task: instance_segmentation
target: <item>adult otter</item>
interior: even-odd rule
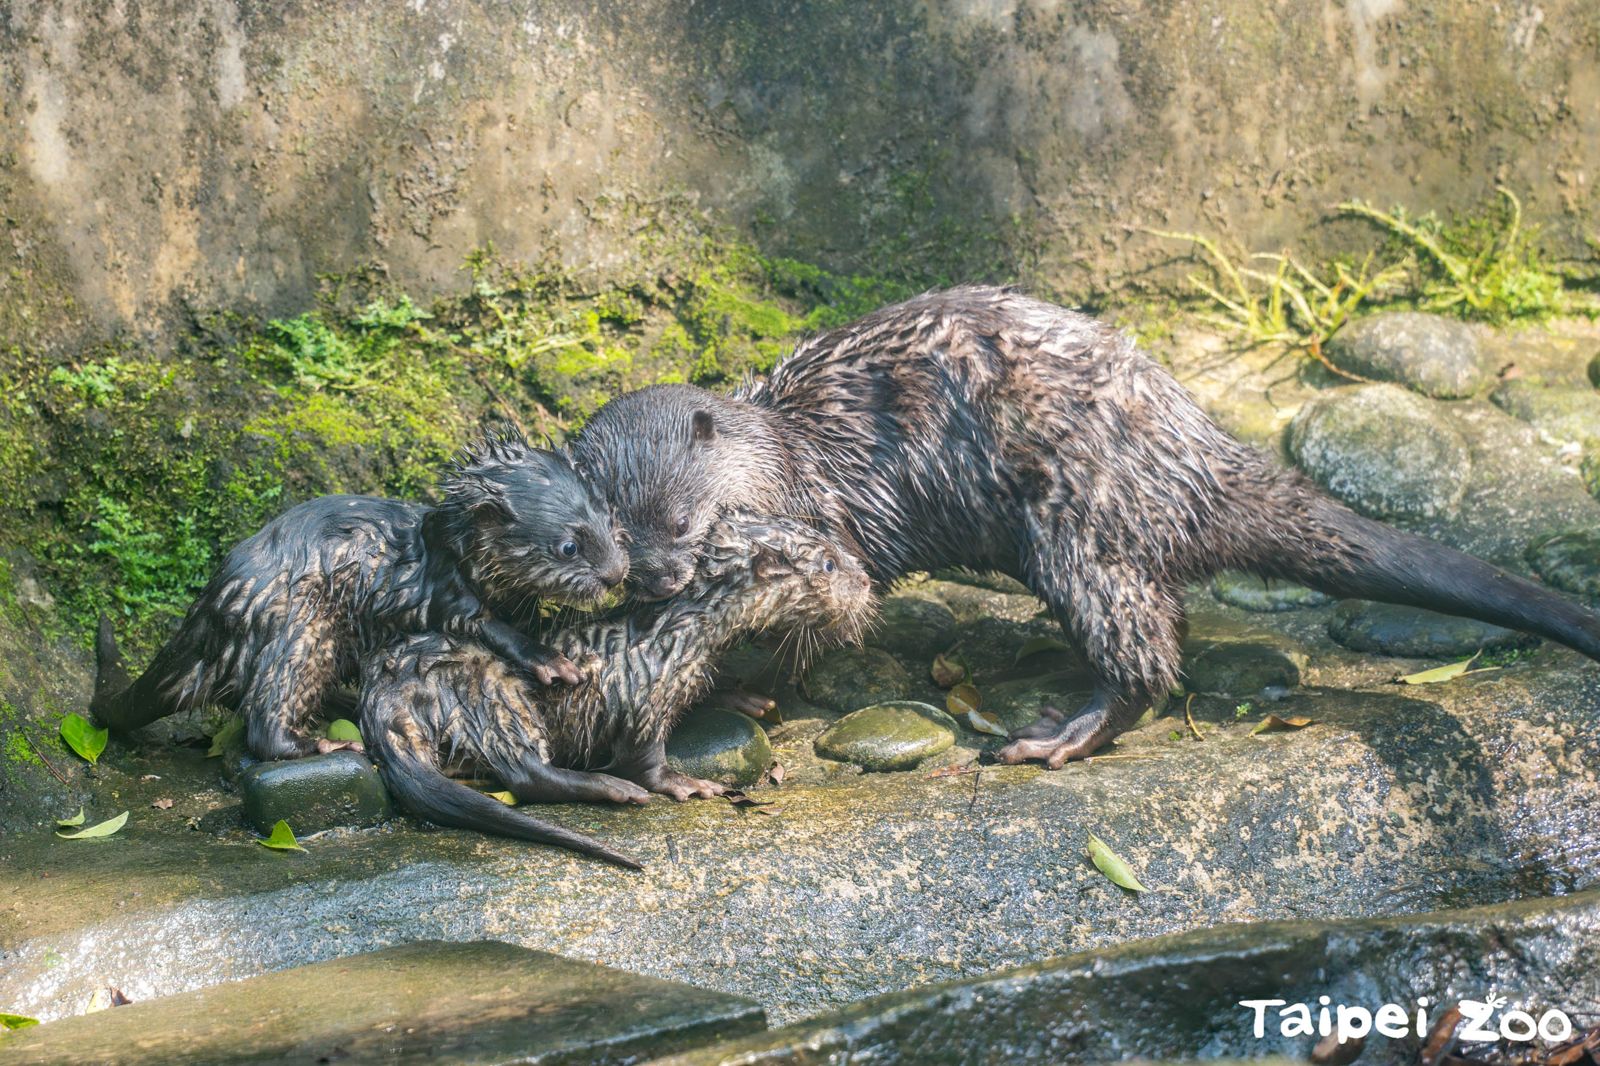
[[[719,794],[723,786],[673,772],[665,764],[664,742],[677,717],[709,687],[716,657],[737,641],[764,629],[797,635],[800,640],[853,639],[872,614],[871,582],[861,565],[801,522],[737,515],[711,526],[693,581],[672,599],[645,612],[569,624],[550,633],[552,643],[594,675],[587,685],[561,690],[531,688],[479,645],[450,635],[431,633],[403,637],[363,660],[359,717],[362,733],[390,788],[407,810],[435,822],[564,846],[627,865],[634,863],[591,840],[517,812],[443,775],[439,752],[458,767],[491,773],[522,800],[578,799],[644,803],[650,790],[680,799]],[[551,765],[592,766],[605,762],[606,773],[580,773]]]
[[[999,756],[1010,763],[1038,757],[1053,768],[1091,753],[1120,732],[1177,679],[1184,585],[1226,567],[1297,581],[1335,595],[1415,605],[1536,633],[1600,660],[1600,618],[1535,584],[1461,553],[1359,516],[1218,428],[1174,379],[1113,329],[1089,317],[996,287],[965,287],[921,296],[808,340],[763,381],[726,398],[688,386],[658,386],[619,397],[597,411],[574,445],[575,456],[606,490],[630,539],[633,582],[647,596],[668,595],[685,581],[705,526],[720,508],[735,505],[806,517],[861,557],[880,585],[915,570],[957,565],[1001,571],[1026,581],[1089,660],[1098,679],[1091,700],[1074,715],[1046,715],[1014,736]]]
[[[103,724],[123,732],[192,706],[214,701],[242,711],[252,752],[264,760],[306,754],[312,746],[299,727],[355,671],[359,654],[399,632],[441,630],[475,637],[546,684],[582,680],[575,664],[510,625],[541,597],[568,602],[596,601],[625,577],[626,563],[610,515],[565,454],[532,448],[514,432],[488,434],[461,454],[441,483],[445,501],[436,509],[376,497],[329,496],[295,506],[235,547],[143,675],[130,684],[108,620],[102,617],[97,646],[99,669],[91,711]]]

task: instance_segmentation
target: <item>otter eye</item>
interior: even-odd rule
[[[682,515],[677,519],[676,526],[676,535],[682,537],[688,533],[690,526],[690,518],[686,515]]]
[[[836,566],[834,559],[830,557],[824,559],[823,569],[825,573],[834,573]]]
[[[569,540],[562,543],[558,549],[561,555],[568,558],[576,556],[578,549],[577,545],[573,540]]]

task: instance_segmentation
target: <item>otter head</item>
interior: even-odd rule
[[[735,512],[710,526],[698,578],[710,597],[737,597],[739,604],[737,624],[744,629],[801,633],[797,646],[803,656],[822,641],[845,643],[856,641],[875,616],[875,599],[870,578],[860,561],[814,529],[796,520]]]
[[[577,462],[605,494],[629,540],[630,587],[640,598],[659,601],[682,590],[694,576],[696,561],[711,525],[728,507],[777,507],[770,484],[780,479],[757,414],[744,405],[687,385],[658,385],[618,396],[599,409],[572,445]]]
[[[463,451],[441,482],[445,510],[460,553],[487,596],[503,602],[520,602],[533,596],[581,606],[598,600],[627,577],[628,560],[609,510],[565,453],[532,447],[516,431],[491,431]]]

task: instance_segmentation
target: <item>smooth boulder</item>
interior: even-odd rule
[[[958,727],[947,713],[931,705],[914,701],[896,701],[865,708],[848,715],[832,725],[815,740],[814,749],[819,756],[856,765],[867,771],[892,771],[912,769],[925,759],[953,746]]]
[[[1477,334],[1466,324],[1439,316],[1414,312],[1389,312],[1362,317],[1343,326],[1328,343],[1327,356],[1337,367],[1370,379],[1397,383],[1428,396],[1445,399],[1471,397],[1488,382],[1490,367]]]
[[[245,822],[260,832],[268,833],[279,819],[287,822],[298,835],[339,827],[365,827],[380,824],[393,816],[390,798],[375,766],[362,754],[347,750],[296,759],[258,763],[241,772],[238,785],[243,798]]]
[[[699,707],[675,727],[667,743],[668,764],[678,772],[738,787],[752,786],[772,763],[772,749],[765,731],[747,715],[714,707]]]

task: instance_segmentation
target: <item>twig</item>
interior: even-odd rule
[[[62,785],[71,788],[70,782],[45,758],[43,753],[33,741],[19,721],[18,731],[35,755],[45,767]]]
[[[977,766],[973,775],[971,795],[967,807],[968,813],[974,809],[978,796],[978,791],[981,780],[981,775],[983,770],[983,766]]]

